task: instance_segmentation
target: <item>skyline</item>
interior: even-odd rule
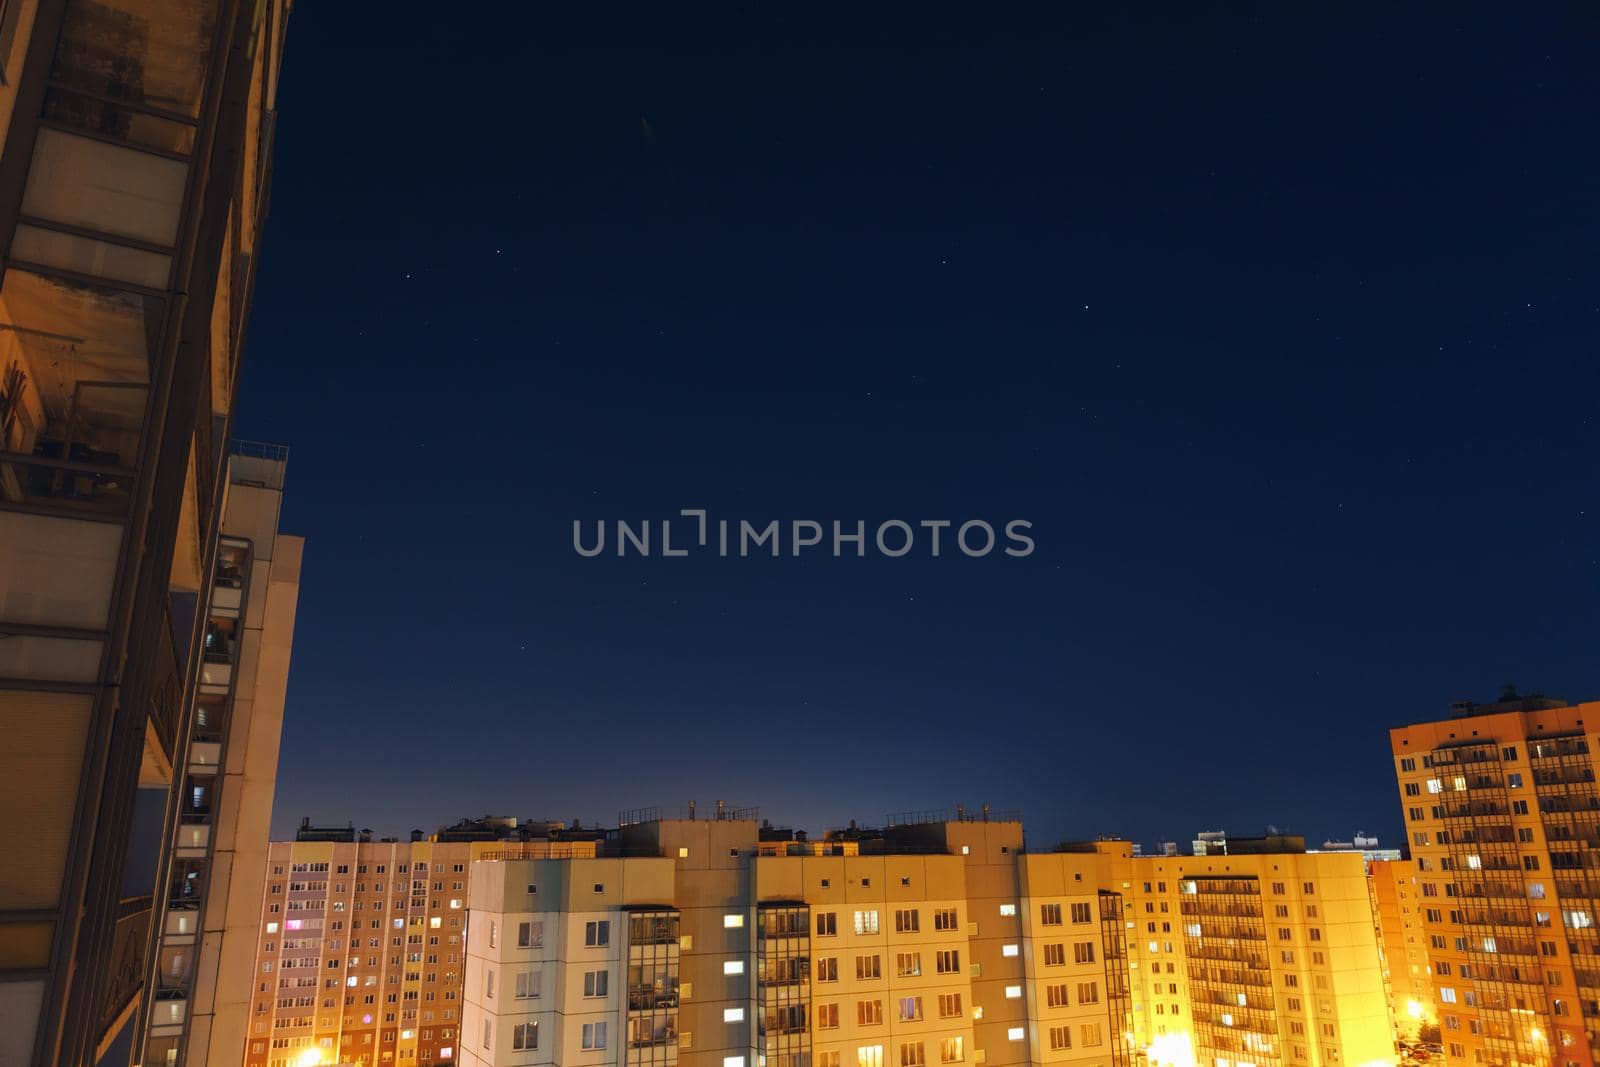
[[[284,524],[310,542],[273,832],[283,837],[302,816],[404,831],[483,812],[605,819],[620,808],[723,795],[811,826],[960,801],[1021,808],[1046,838],[1116,832],[1142,842],[1222,825],[1397,838],[1401,813],[1383,757],[1387,729],[1517,685],[1579,702],[1595,695],[1592,401],[1597,387],[1593,174],[1597,89],[1582,12],[1391,13],[1368,23],[1262,9],[1143,18],[1061,12],[978,26],[865,15],[843,39],[825,19],[757,11],[722,20],[637,15],[618,27],[574,13],[518,12],[492,40],[455,24],[418,36],[335,10],[300,19],[285,60],[280,150],[238,425],[243,435],[291,445]],[[1038,548],[1028,559],[578,559],[570,546],[571,521],[669,516],[686,506],[747,518],[1028,517]],[[385,71],[470,54],[445,66],[439,93],[397,108]],[[1341,782],[1340,797],[1308,797],[1306,779]]]

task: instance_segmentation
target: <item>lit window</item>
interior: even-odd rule
[[[1001,904],[999,907],[999,914],[1004,917],[1011,917],[1016,915],[1016,904]]]
[[[743,928],[745,916],[741,913],[730,913],[724,915],[724,928]]]
[[[1016,957],[1019,952],[1019,946],[1015,944],[1006,944],[1002,946],[1002,955],[1005,957]]]
[[[441,1059],[449,1059],[453,1057],[453,1047],[447,1046],[440,1048],[439,1055]]]
[[[723,1018],[725,1023],[735,1023],[744,1021],[745,1017],[745,1008],[726,1008],[723,1012]]]
[[[723,974],[729,976],[740,975],[744,974],[744,960],[729,960],[723,962]]]
[[[1008,999],[1019,999],[1022,995],[1022,987],[1019,985],[1007,985],[1005,988],[1005,997]]]
[[[438,916],[431,917],[429,922],[430,928],[437,929],[442,926],[442,917]]]
[[[680,846],[678,850],[678,858],[688,858],[689,854],[689,849],[685,846]]]
[[[725,1056],[722,1061],[723,1067],[744,1067],[745,1063],[745,1057],[741,1055],[739,1056]]]
[[[1015,1041],[1022,1041],[1025,1037],[1025,1028],[1021,1027],[1010,1027],[1007,1031],[1008,1040]]]
[[[970,846],[964,844],[961,848],[961,854],[966,855],[970,854]]]
[[[279,924],[275,921],[266,923],[266,932],[270,934],[277,933],[279,929]]]

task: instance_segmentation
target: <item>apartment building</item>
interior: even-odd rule
[[[618,828],[593,860],[487,858],[472,865],[462,1037],[450,1057],[470,1065],[710,1064],[725,1067],[908,1067],[970,1063],[1118,1065],[1135,1061],[1209,1067],[1353,1067],[1394,1060],[1394,1043],[1366,874],[1360,853],[1306,854],[1301,840],[1236,841],[1226,856],[1136,858],[1126,842],[1098,842],[1048,854],[1027,852],[1018,820],[926,814],[874,831],[853,830],[816,841],[779,841],[748,818],[652,819]]]
[[[1385,982],[1390,1004],[1390,1011],[1400,1035],[1413,1040],[1419,1037],[1421,1028],[1439,1025],[1432,984],[1432,967],[1428,954],[1428,935],[1423,926],[1420,881],[1415,860],[1381,860],[1369,862],[1369,881],[1372,889]]]
[[[171,781],[163,839],[173,843],[164,872],[155,885],[156,915],[143,985],[146,991],[135,1061],[156,1067],[178,1064],[236,1066],[245,1031],[284,711],[304,540],[277,532],[288,450],[276,446],[234,441],[214,577],[207,609],[199,683],[189,727],[188,764]]]
[[[444,828],[431,841],[414,832],[410,841],[377,840],[353,827],[314,827],[307,820],[294,841],[271,842],[265,853],[265,879],[250,909],[251,951],[245,973],[218,977],[219,994],[247,997],[247,1008],[238,1028],[218,1026],[210,1039],[213,1061],[254,1067],[311,1067],[318,1064],[428,1064],[452,1062],[460,1040],[469,872],[475,858],[505,862],[543,855],[585,860],[595,854],[596,842],[581,835],[562,841],[554,828],[540,838],[522,835],[514,819]]]
[[[1590,1065],[1600,1053],[1600,933],[1595,924],[1600,901],[1600,795],[1596,789],[1596,729],[1600,727],[1600,703],[1571,704],[1509,692],[1495,705],[1458,704],[1446,719],[1397,728],[1390,732],[1396,777],[1417,870],[1428,956],[1433,966],[1433,994],[1449,1065]]]
[[[197,765],[195,721],[214,577],[224,556],[220,531],[234,399],[270,170],[274,103],[288,1],[16,0],[0,16],[0,630],[0,808],[31,833],[0,886],[0,1063],[85,1064],[129,1037],[141,998],[157,909],[148,894],[124,894],[137,790],[170,790]],[[166,872],[178,843],[170,840],[141,873]]]
[[[1306,853],[1302,840],[1283,836],[1255,841],[1232,838],[1227,855],[1140,858],[1132,861],[1128,939],[1136,978],[1135,1033],[1147,1035],[1162,1062],[1184,1062],[1181,1040],[1188,1035],[1196,1062],[1217,1067],[1348,1067],[1393,1061],[1394,1042],[1364,861],[1359,853]]]

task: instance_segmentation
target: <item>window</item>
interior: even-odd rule
[[[1008,999],[1019,999],[1022,995],[1022,987],[1019,985],[1007,985],[1005,988],[1005,997]]]
[[[921,996],[901,997],[898,1002],[898,1014],[900,1022],[920,1021],[923,1017],[923,1004]]]
[[[481,1045],[485,1049],[492,1049],[492,1021],[487,1019],[483,1021]]]
[[[536,1050],[538,1046],[538,1022],[529,1022],[524,1024],[518,1024],[513,1027],[513,1050]]]
[[[999,914],[1003,917],[1010,917],[1016,915],[1016,904],[1001,904],[999,907]]]
[[[936,972],[940,974],[949,974],[960,973],[960,952],[956,948],[946,950],[939,950],[936,954]]]
[[[1064,983],[1050,985],[1046,987],[1047,999],[1047,1006],[1052,1008],[1070,1006],[1070,1001],[1068,995],[1068,986]]]
[[[527,948],[533,948],[542,947],[542,936],[543,926],[542,922],[520,922],[518,928],[518,947]]]
[[[723,920],[724,928],[731,929],[744,927],[745,921],[745,917],[743,913],[729,913],[724,915]],[[821,917],[819,914],[819,928]]]
[[[1081,1024],[1079,1030],[1080,1043],[1082,1047],[1094,1047],[1103,1044],[1102,1026],[1099,1022]]]
[[[922,972],[920,953],[913,952],[911,953],[898,953],[896,957],[896,972],[898,977],[911,977],[920,976]]]
[[[606,1048],[606,1021],[583,1023],[581,1037],[581,1047],[586,1050],[602,1050]]]
[[[1078,964],[1094,963],[1096,958],[1094,942],[1088,941],[1074,943],[1074,961]]]
[[[857,936],[878,934],[879,930],[879,914],[877,910],[868,910],[866,911],[855,911],[854,916],[854,932]]]
[[[955,931],[958,926],[958,914],[956,908],[942,908],[934,910],[934,930],[939,931]]]
[[[1040,905],[1041,919],[1041,925],[1050,926],[1062,924],[1062,910],[1060,904],[1054,903]]]
[[[940,1044],[940,1063],[959,1063],[964,1061],[964,1036],[955,1036],[941,1039]]]
[[[838,961],[836,957],[820,958],[816,962],[814,977],[817,982],[838,982]]]
[[[837,936],[837,914],[832,912],[819,912],[816,916],[816,932],[818,936]]]
[[[1065,952],[1064,947],[1061,943],[1045,944],[1043,952],[1043,961],[1045,966],[1061,966],[1065,964]]]
[[[883,1067],[883,1050],[882,1045],[858,1046],[856,1063],[858,1067]]]
[[[880,958],[876,955],[856,956],[856,980],[866,980],[877,979],[881,977],[880,966]]]
[[[486,970],[485,991],[485,995],[486,999],[493,1000],[494,996],[496,973],[493,969]]]
[[[839,1006],[836,1002],[818,1005],[816,1016],[816,1026],[821,1029],[834,1029],[839,1027]]]
[[[877,1025],[883,1023],[882,1000],[868,1000],[857,1002],[857,1025]]]
[[[1049,1029],[1049,1049],[1054,1050],[1072,1049],[1070,1026],[1054,1026]]]
[[[1086,924],[1092,921],[1092,912],[1090,903],[1084,902],[1071,904],[1071,921],[1075,924]]]
[[[835,1050],[819,1052],[815,1054],[816,1067],[841,1067],[841,1055],[839,1051]]]
[[[939,1018],[956,1018],[962,1016],[962,998],[960,993],[939,994],[938,1001]]]
[[[723,1021],[726,1023],[734,1023],[743,1022],[745,1018],[745,1009],[741,1007],[737,1008],[725,1008],[723,1011]]]
[[[587,922],[585,926],[585,946],[590,947],[601,947],[609,945],[610,927],[610,922],[606,920]]]
[[[583,983],[584,991],[583,996],[591,998],[604,998],[608,993],[608,980],[609,972],[604,970],[585,972]]]
[[[915,909],[900,909],[895,911],[895,927],[897,932],[904,933],[919,932],[919,912]]]
[[[516,974],[515,995],[517,999],[529,999],[539,997],[541,988],[541,971],[528,971]]]
[[[723,972],[725,976],[732,976],[744,974],[744,960],[726,960],[723,964]]]
[[[900,1044],[900,1067],[924,1067],[925,1063],[924,1045],[920,1041]]]
[[[1077,983],[1077,1000],[1079,1004],[1099,1004],[1098,982],[1093,981]]]
[[[490,920],[488,928],[488,945],[492,948],[496,947],[497,943],[497,924],[494,920]],[[402,924],[402,920],[396,920],[397,926]]]
[[[1008,1027],[1007,1034],[1008,1040],[1016,1042],[1024,1041],[1025,1037],[1025,1027]]]
[[[1002,945],[1002,956],[1009,958],[1018,956],[1019,952],[1019,946],[1014,943]]]

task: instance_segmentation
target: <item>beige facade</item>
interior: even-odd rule
[[[1135,858],[1121,841],[1041,855],[1024,850],[1020,822],[965,820],[903,824],[874,839],[778,843],[759,840],[754,822],[665,820],[624,829],[606,843],[626,854],[589,861],[487,861],[474,864],[463,1037],[457,1058],[476,1066],[550,1063],[563,1065],[694,1064],[715,1067],[921,1067],[967,1063],[1127,1065],[1139,1060],[1193,1067],[1357,1067],[1394,1061],[1394,1044],[1370,892],[1361,855],[1280,851],[1253,855]],[[577,935],[606,923],[605,945]]]
[[[304,541],[277,532],[286,459],[281,449],[239,443],[233,457],[208,616],[187,767],[177,777],[166,834],[173,843],[168,878],[158,885],[158,908],[138,1062],[159,1067],[180,1063],[226,1067],[236,1064],[246,1031],[274,795]]]

